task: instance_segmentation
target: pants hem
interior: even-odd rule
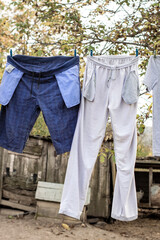
[[[123,221],[132,221],[137,219],[138,217],[138,215],[137,215],[130,217],[116,216],[118,215],[111,214],[111,217],[118,220]]]
[[[79,220],[80,220],[80,215],[82,214],[77,215],[77,213],[72,212],[65,210],[59,210],[59,214],[63,214],[68,216],[71,217],[75,218]]]

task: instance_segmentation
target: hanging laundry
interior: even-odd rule
[[[59,154],[70,151],[72,141],[77,119],[80,100],[79,62],[79,57],[55,56],[57,57],[36,57],[20,55],[16,55],[12,57],[8,55],[7,59],[7,63],[0,87],[0,103],[2,106],[0,113],[0,146],[12,151],[20,153],[22,152],[31,130],[41,110],[42,111],[45,121],[49,129],[52,141],[56,150],[57,154]]]
[[[149,61],[146,73],[144,78],[144,82],[143,83],[147,86],[148,90],[149,91],[153,90],[153,112],[152,110],[153,116],[153,125],[152,130],[153,128],[152,141],[152,151],[154,156],[160,156],[160,96],[160,56],[155,56],[157,57],[151,56],[149,60]]]
[[[112,123],[114,142],[114,146],[117,170],[117,174],[113,199],[112,210],[111,216],[116,219],[124,221],[128,221],[136,219],[138,214],[137,207],[137,200],[134,173],[134,169],[136,157],[137,143],[136,118],[137,108],[137,102],[139,94],[139,88],[137,68],[138,64],[138,57],[134,56],[100,56],[92,57],[88,56],[87,61],[83,85],[83,96],[81,101],[77,123],[70,154],[65,180],[61,203],[59,213],[64,214],[79,219],[84,205],[92,171],[100,149],[105,133],[108,116],[110,115]]]

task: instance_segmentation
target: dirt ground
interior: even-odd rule
[[[130,222],[124,222],[116,221],[111,224],[107,223],[101,219],[95,224],[78,225],[70,228],[70,230],[63,228],[61,224],[54,224],[50,218],[50,222],[44,218],[35,219],[33,215],[27,215],[21,218],[14,217],[10,218],[6,216],[0,215],[0,240],[61,240],[65,239],[70,240],[74,239],[79,240],[126,240],[124,239],[133,240],[160,240],[160,214],[157,212],[140,212],[137,220]]]

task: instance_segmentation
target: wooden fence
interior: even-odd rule
[[[64,154],[56,156],[55,149],[50,139],[35,137],[30,137],[22,154],[15,153],[4,149],[0,148],[0,199],[1,205],[9,206],[20,209],[28,211],[34,211],[36,205],[35,194],[36,189],[38,181],[43,181],[55,183],[64,183],[65,174],[68,160],[68,154]],[[92,175],[90,183],[91,191],[91,201],[88,207],[88,215],[96,217],[102,217],[109,218],[110,214],[112,194],[112,178],[114,182],[114,177],[111,177],[111,166],[114,162],[111,162],[111,157],[108,153],[102,162],[98,156]],[[111,148],[113,144],[111,139],[104,143],[106,148]]]

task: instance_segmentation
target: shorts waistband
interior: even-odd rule
[[[34,72],[34,76],[39,76],[40,73],[42,77],[43,77],[51,75],[57,74],[66,70],[74,66],[79,64],[79,56],[73,57],[69,56],[62,56],[44,57],[40,57],[21,55],[14,55],[13,57],[9,56],[7,56],[7,62],[15,67],[21,71],[31,76],[33,75],[33,71]]]
[[[135,56],[129,55],[131,56],[123,55],[119,56],[113,55],[103,55],[99,56],[87,56],[87,60],[95,64],[96,65],[102,66],[102,67],[113,70],[116,69],[120,69],[132,66],[134,64],[138,64],[139,56]],[[116,61],[116,60],[120,62],[119,63],[114,65],[107,63],[105,63],[105,60]],[[128,59],[128,63],[127,61]],[[123,63],[120,63],[121,62]]]

